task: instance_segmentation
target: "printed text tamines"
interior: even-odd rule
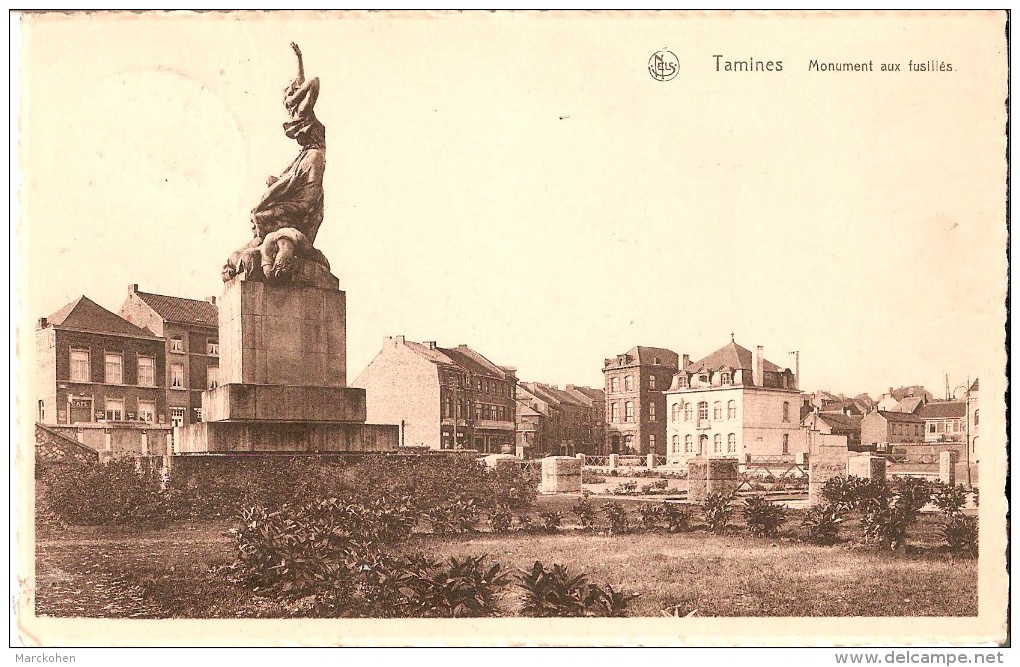
[[[763,60],[752,57],[746,59],[736,60],[729,60],[723,55],[713,55],[716,72],[782,72],[784,63],[780,60]]]

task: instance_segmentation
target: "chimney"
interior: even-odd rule
[[[405,336],[403,335],[399,335],[395,337],[395,345],[404,345],[405,343]]]
[[[46,327],[47,325],[48,327],[48,321],[46,317],[39,317],[37,323],[37,329],[41,329]]]
[[[383,343],[384,347],[389,345],[389,344],[392,340],[392,336],[384,336]]]
[[[130,284],[128,287],[128,293],[130,294],[134,294],[138,292],[138,284]]]
[[[752,363],[753,383],[755,387],[763,387],[763,362],[764,346],[758,345],[752,355]]]
[[[424,341],[424,345],[430,350],[435,350],[437,346],[437,342],[435,341]]]
[[[566,386],[565,384],[565,389],[569,391],[573,391],[575,389],[575,385],[571,384],[567,384]]]
[[[685,369],[690,363],[690,358],[688,354],[683,354],[682,357],[682,364],[680,367],[681,370]]]
[[[217,303],[217,298],[214,296],[209,296],[205,298],[205,301],[215,306]]]

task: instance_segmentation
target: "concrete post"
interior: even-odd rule
[[[687,465],[688,501],[692,503],[703,503],[707,494],[707,484],[708,460],[704,457],[697,456],[689,459]]]
[[[656,466],[655,453],[649,453],[646,458],[647,464],[648,469],[654,469]]]
[[[843,442],[836,441],[831,447],[821,444],[810,455],[808,459],[809,483],[809,505],[812,506],[824,503],[822,490],[826,482],[833,478],[846,475],[848,463],[848,451],[845,444],[845,438],[839,438]]]
[[[541,489],[542,493],[553,493],[580,492],[582,488],[582,463],[577,457],[555,456],[542,459],[542,480]]]
[[[884,481],[886,474],[886,459],[883,457],[865,455],[849,457],[847,464],[847,475],[858,477],[863,479]]]
[[[581,453],[577,453],[579,454],[576,454],[576,458],[581,462],[582,468],[585,464],[585,454]]]
[[[738,464],[736,459],[728,458],[708,458],[706,472],[706,494],[719,492],[728,493],[736,490],[740,484],[738,470]]]
[[[958,458],[957,451],[941,451],[939,459],[939,481],[950,486],[955,486],[956,482],[956,466]]]
[[[619,455],[614,453],[609,455],[609,469],[615,469],[619,467]]]

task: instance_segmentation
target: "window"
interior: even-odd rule
[[[155,386],[155,359],[152,357],[140,357],[138,359],[138,385],[141,386],[151,387]]]
[[[201,422],[202,420],[202,409],[200,408],[194,408],[195,420],[195,422]]]
[[[979,423],[979,410],[975,409],[973,415],[973,423],[976,427]]]
[[[784,401],[782,411],[782,418],[783,422],[790,422],[790,403]]]
[[[616,401],[611,404],[611,422],[615,423],[619,421],[619,405]]]
[[[482,382],[481,378],[476,378],[476,390],[481,391],[482,389]]]
[[[649,453],[654,453],[655,451],[656,440],[654,434],[649,434]]]
[[[172,364],[171,369],[170,388],[184,389],[184,368],[183,364]]]
[[[209,366],[207,369],[207,378],[208,390],[216,389],[219,385],[219,370],[218,366]]]
[[[705,400],[698,403],[698,418],[699,422],[704,421],[708,419],[708,404]]]
[[[783,434],[782,449],[782,454],[789,454],[789,434]]]
[[[655,403],[649,403],[648,410],[648,421],[652,422],[656,421],[656,416]]]
[[[685,437],[684,452],[688,454],[693,453],[693,440],[692,435],[686,435]]]
[[[123,384],[123,355],[119,353],[105,353],[105,384]]]
[[[88,350],[76,349],[70,349],[70,380],[73,382],[90,382],[90,356]]]
[[[629,435],[624,436],[624,449],[626,453],[634,453],[633,438],[634,436],[631,434],[627,434]]]
[[[713,405],[713,419],[718,420],[722,420],[722,405],[720,401],[715,401]]]
[[[613,394],[619,391],[619,377],[612,377],[610,380],[610,390]]]
[[[735,400],[730,400],[727,404],[727,419],[736,419],[736,405]]]
[[[179,337],[174,337],[170,339],[170,351],[183,353],[184,349],[183,338]]]
[[[675,403],[672,407],[672,416],[671,418],[673,422],[678,422],[680,419],[680,403]]]
[[[708,374],[702,374],[698,376],[698,379],[699,383],[703,383],[707,384],[708,382]]]
[[[679,435],[672,435],[672,445],[671,452],[675,454],[679,452],[679,441],[680,443]]]
[[[45,422],[45,404],[44,400],[38,400],[38,420],[41,424]]]
[[[115,399],[107,398],[105,401],[105,416],[107,420],[115,421],[119,421],[123,420],[124,410],[124,403],[123,399]]]
[[[721,385],[732,385],[732,376],[730,372],[726,371],[721,373]]]
[[[633,376],[628,374],[625,378],[624,387],[626,391],[633,391]]]
[[[170,407],[170,418],[171,426],[176,427],[182,427],[184,423],[185,408],[181,407]]]
[[[650,375],[648,379],[648,387],[651,391],[656,389],[656,379],[654,375]]]
[[[632,401],[626,401],[625,404],[625,421],[630,422],[634,421],[634,407]]]
[[[207,339],[206,346],[206,355],[218,356],[218,339]]]
[[[685,374],[681,374],[678,378],[678,387],[682,388],[686,388],[688,385],[688,380]]]
[[[692,420],[693,414],[693,409],[691,403],[686,403],[684,406],[684,420],[688,422]]]
[[[138,419],[144,422],[153,423],[155,420],[155,401],[148,401],[138,400]]]
[[[713,438],[713,453],[722,453],[722,438],[721,434],[716,433]]]
[[[736,435],[733,433],[729,433],[727,439],[727,453],[736,453]]]

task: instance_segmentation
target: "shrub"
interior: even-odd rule
[[[727,526],[731,517],[733,510],[731,504],[736,496],[732,492],[728,493],[720,492],[713,492],[707,496],[702,506],[702,511],[705,522],[711,532],[719,533],[723,532]]]
[[[642,485],[641,489],[641,493],[647,495],[657,494],[666,492],[668,488],[668,480],[664,479],[660,479],[655,482],[648,484]]]
[[[594,532],[596,525],[596,513],[594,508],[589,499],[589,493],[584,492],[581,497],[573,507],[572,511],[579,520],[582,530],[590,532]]]
[[[548,570],[540,561],[536,561],[531,571],[520,571],[518,585],[523,590],[522,615],[537,617],[584,617],[625,616],[627,604],[639,595],[615,590],[609,585],[604,589],[589,582],[584,574],[571,577],[562,565],[557,564]]]
[[[530,532],[533,528],[533,522],[532,515],[526,512],[518,514],[515,518],[516,523],[515,528],[518,532]]]
[[[515,465],[500,465],[487,472],[487,480],[491,489],[493,504],[502,505],[513,511],[528,511],[532,509],[537,495],[537,483],[530,473]]]
[[[480,517],[480,510],[473,499],[457,498],[451,502],[435,505],[425,511],[425,517],[430,524],[434,534],[442,535],[469,532],[473,532]]]
[[[582,484],[602,484],[606,482],[606,477],[592,470],[583,467],[582,472]]]
[[[621,534],[629,532],[629,522],[627,516],[626,509],[619,503],[614,501],[606,504],[603,509],[609,523],[609,534]]]
[[[172,520],[172,512],[161,486],[161,480],[156,473],[149,471],[137,471],[132,460],[116,460],[105,463],[83,465],[70,470],[49,470],[44,477],[44,504],[64,522],[73,525],[116,525],[161,526]]]
[[[663,503],[659,505],[661,518],[665,521],[668,532],[685,532],[690,530],[693,517],[693,509],[688,505],[677,503]]]
[[[662,504],[657,504],[643,503],[639,510],[642,527],[647,530],[655,530],[659,527],[659,523],[662,517]]]
[[[978,553],[978,523],[976,518],[959,513],[948,516],[943,528],[943,535],[952,553],[976,557]]]
[[[822,505],[817,505],[809,509],[802,521],[802,526],[806,528],[808,533],[808,539],[819,544],[832,544],[837,541],[840,525],[843,521],[841,508],[835,504],[829,503]]]
[[[947,484],[939,483],[933,483],[932,500],[935,504],[946,517],[961,513],[966,504],[967,494],[965,489],[962,484],[955,487]]]
[[[620,482],[617,486],[610,490],[610,493],[617,495],[632,495],[637,493],[637,482],[633,481],[629,481],[625,482]]]
[[[401,602],[406,615],[416,617],[474,617],[491,616],[495,611],[494,601],[496,592],[507,584],[510,575],[501,571],[501,566],[497,563],[487,567],[484,562],[487,555],[469,556],[462,559],[451,558],[447,565],[421,556],[406,557],[396,575],[398,589],[403,598]]]
[[[493,532],[502,533],[509,532],[513,524],[513,514],[508,506],[500,504],[495,507],[489,514],[489,520],[491,528]]]
[[[861,507],[862,523],[865,540],[884,549],[895,550],[905,546],[906,532],[910,525],[916,520],[918,512],[914,507],[909,496],[894,496],[888,488],[885,494],[871,499]]]
[[[561,512],[556,511],[552,512],[544,512],[539,515],[543,521],[543,526],[545,531],[551,533],[555,533],[559,531],[562,523],[563,516]]]
[[[786,511],[784,506],[773,502],[760,495],[754,495],[744,500],[743,515],[751,534],[760,537],[770,537],[778,534],[779,528],[785,520]]]

